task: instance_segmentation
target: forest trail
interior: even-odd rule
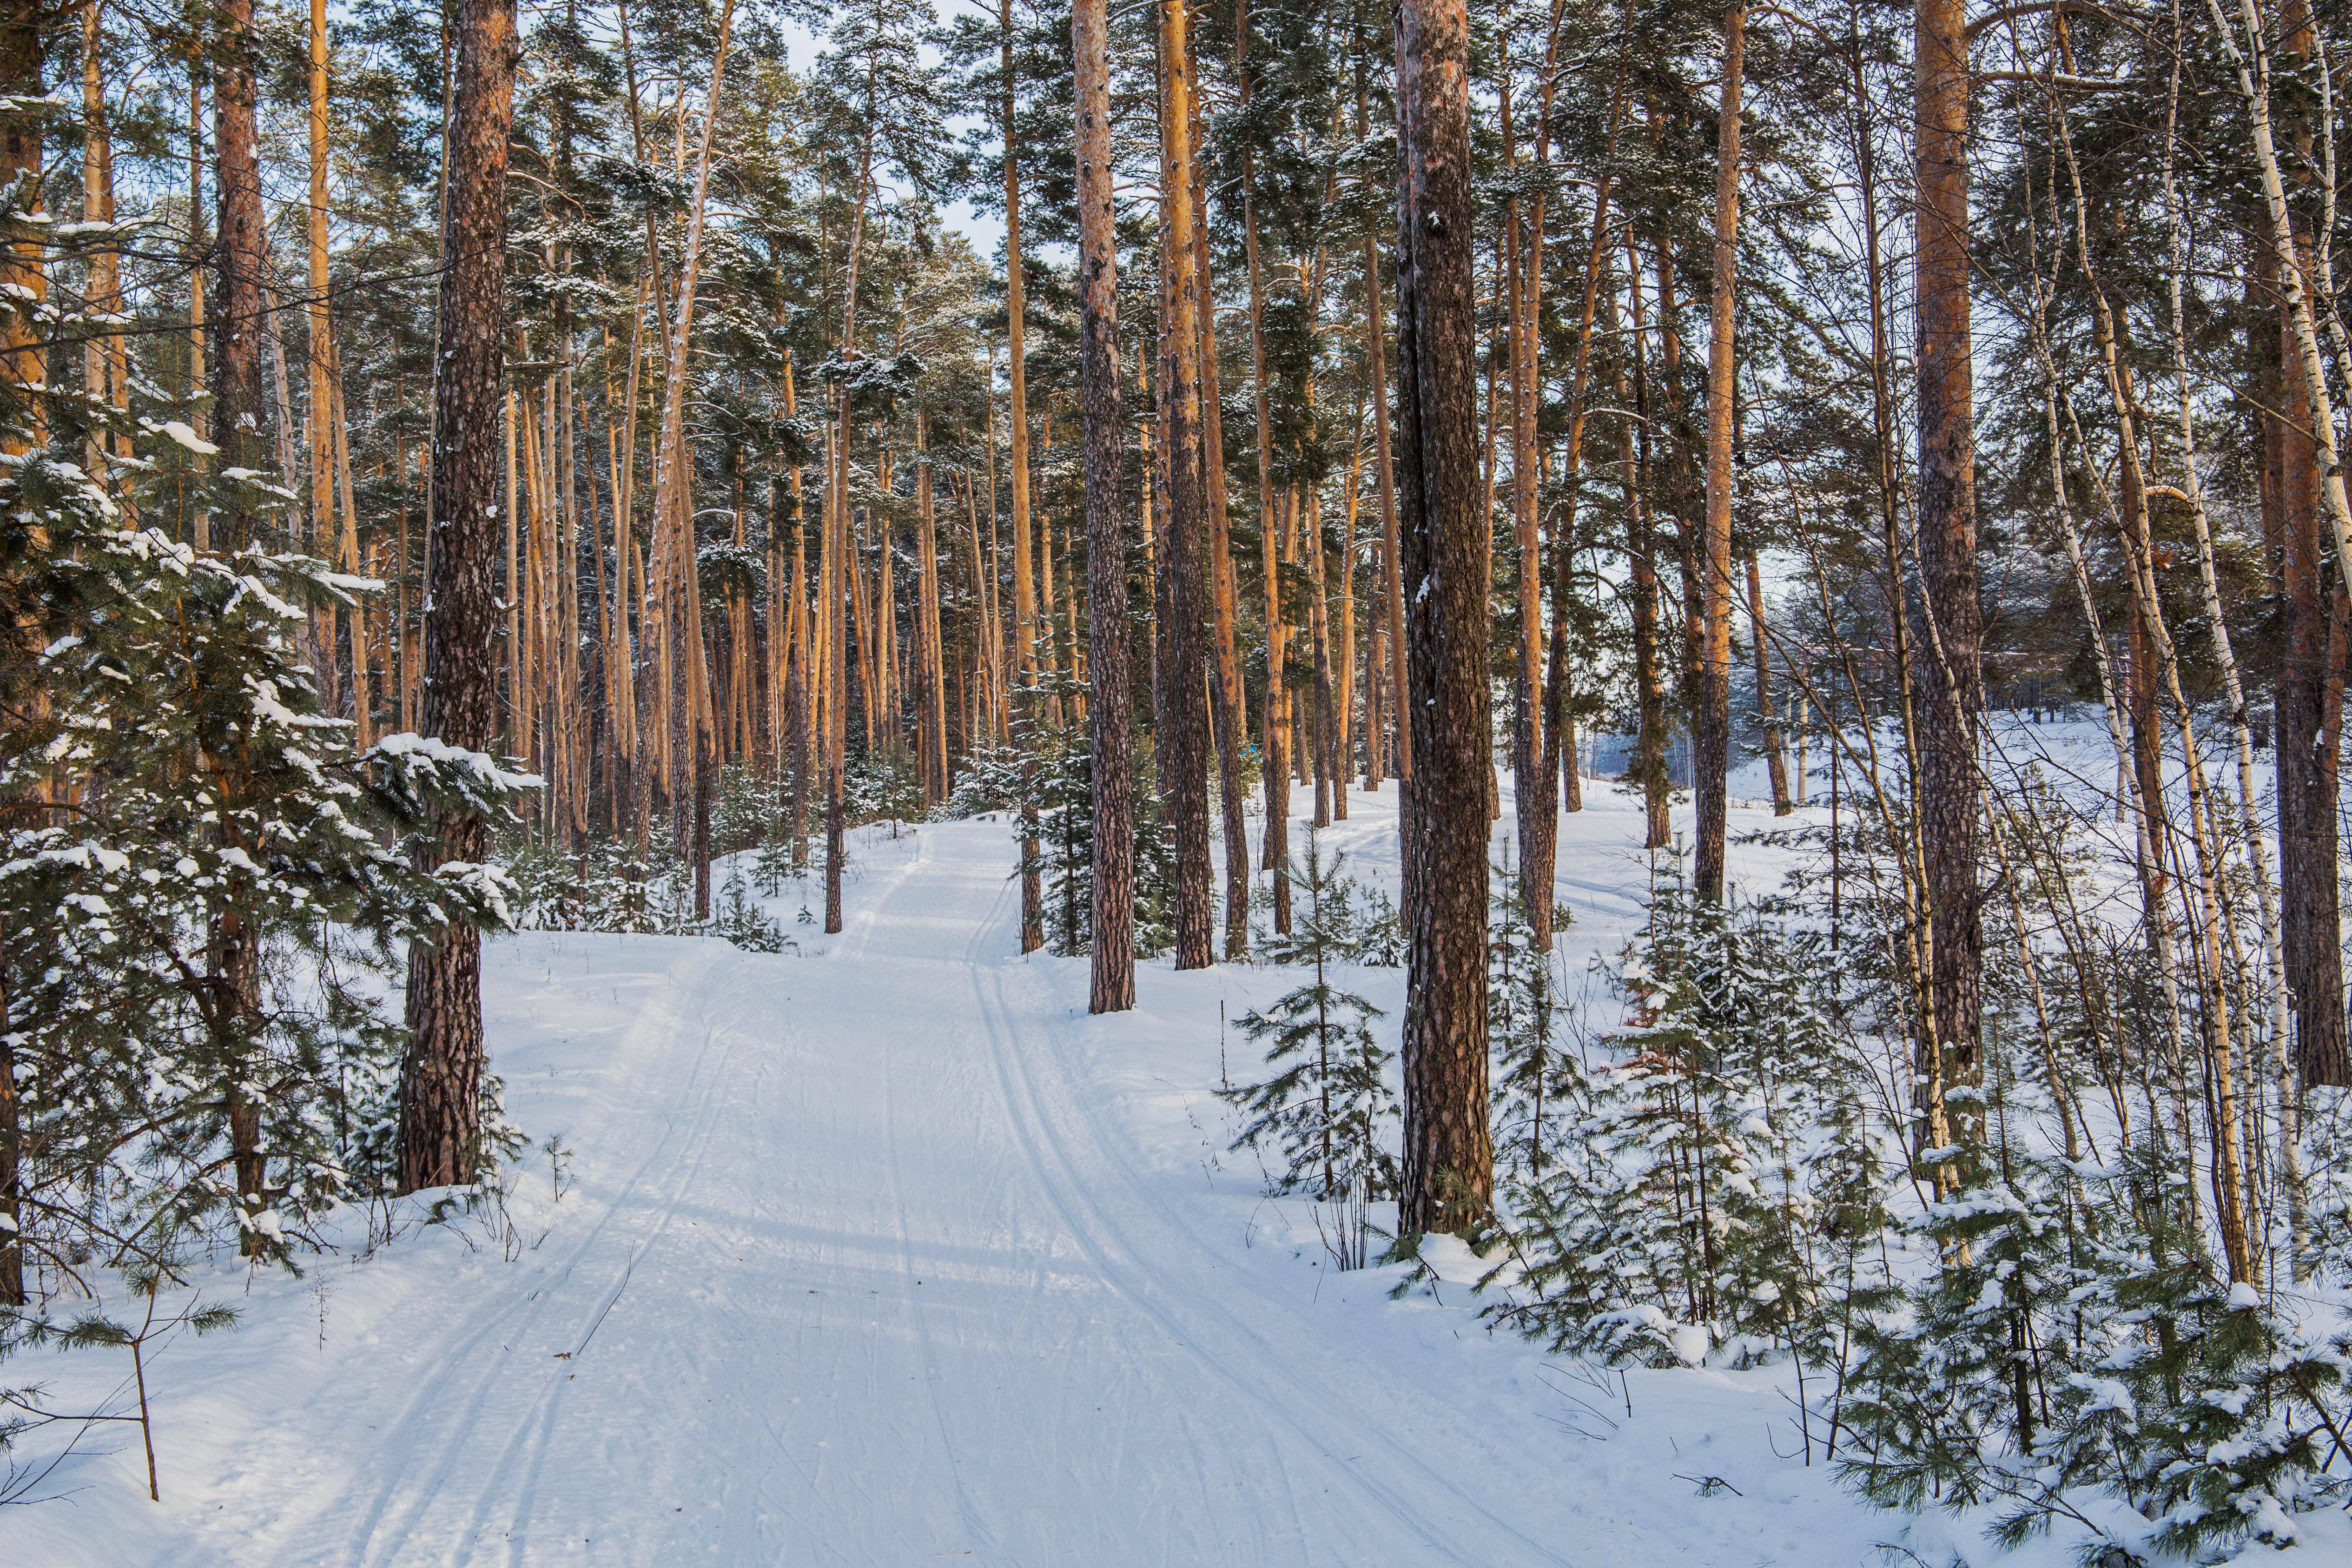
[[[236,1510],[268,1562],[331,1563],[1350,1563],[1559,1562],[1566,1500],[1515,1437],[1447,1407],[1442,1366],[1386,1364],[1307,1294],[1314,1274],[1237,1268],[1238,1244],[1166,1173],[1139,1162],[1112,1100],[1081,1067],[1083,965],[1021,960],[1003,826],[961,822],[862,843],[847,930],[779,957],[670,939],[523,939],[491,950],[501,971],[544,966],[526,1011],[548,1013],[567,989],[642,998],[566,1125],[577,1162],[533,1251],[467,1273],[438,1298],[419,1279],[391,1312],[402,1342],[349,1356],[299,1408],[272,1415]],[[1616,1524],[1580,1533],[1577,1563],[1652,1557]],[[569,961],[586,944],[644,973]],[[515,992],[493,980],[493,1045]],[[260,1489],[309,1475],[317,1484],[281,1497]],[[1154,970],[1145,994],[1187,979]]]

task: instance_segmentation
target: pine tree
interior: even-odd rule
[[[1312,966],[1312,977],[1264,1009],[1245,1014],[1239,1026],[1248,1039],[1266,1045],[1267,1079],[1222,1092],[1248,1118],[1233,1148],[1274,1146],[1281,1165],[1270,1176],[1276,1192],[1307,1190],[1323,1202],[1376,1201],[1396,1191],[1396,1161],[1388,1145],[1397,1104],[1386,1075],[1393,1053],[1381,1044],[1372,1026],[1384,1013],[1359,994],[1340,988],[1334,971],[1344,963],[1352,936],[1340,890],[1345,854],[1324,857],[1317,832],[1310,830],[1305,858],[1289,868],[1294,889],[1306,897],[1290,933],[1268,936],[1260,947],[1266,963]]]
[[[1489,940],[1488,1035],[1496,1058],[1493,1081],[1498,1172],[1507,1185],[1538,1182],[1554,1157],[1548,1144],[1559,1139],[1562,1120],[1578,1114],[1573,1099],[1582,1083],[1580,1064],[1564,1051],[1551,954],[1539,947],[1517,895],[1497,900]],[[1513,887],[1506,875],[1497,885]]]
[[[426,619],[422,726],[470,753],[487,751],[495,731],[494,560],[502,498],[495,441],[500,403],[507,165],[517,44],[512,0],[469,0],[451,19],[457,58],[446,238],[449,258],[443,282],[435,389],[436,458],[433,469],[431,584]],[[467,1183],[477,1174],[479,1082],[484,1068],[478,935],[455,923],[441,938],[411,949],[406,1007],[413,1039],[402,1079],[402,1190]],[[478,865],[488,846],[478,818],[460,816],[443,825],[443,852],[452,860]]]
[[[0,733],[0,798],[7,801],[0,917],[25,937],[0,954],[0,985],[11,1023],[15,1163],[9,1250],[36,1270],[79,1268],[93,1253],[163,1265],[201,1235],[228,1233],[248,1257],[285,1258],[310,1218],[335,1200],[391,1190],[394,1076],[404,1038],[376,1002],[400,948],[510,923],[513,886],[495,867],[446,858],[435,824],[502,822],[534,779],[500,770],[481,753],[404,733],[354,753],[352,721],[328,715],[303,644],[318,608],[362,608],[362,583],[294,552],[207,552],[131,525],[114,497],[34,441],[40,405],[15,393],[0,407],[27,455],[0,472],[0,497],[16,523],[0,537],[0,589],[14,626],[55,627],[46,656],[8,690],[9,723]],[[108,434],[118,453],[199,441],[184,427],[135,431],[126,419]],[[506,1135],[491,1079],[468,1113],[492,1156]],[[265,518],[283,492],[244,475],[241,506]],[[72,770],[72,810],[48,788],[61,768]],[[122,470],[176,484],[143,457]],[[160,513],[161,495],[134,494],[131,504]]]
[[[1622,1055],[1585,1068],[1554,1066],[1551,1143],[1515,1161],[1529,1170],[1513,1187],[1517,1298],[1496,1310],[1558,1346],[1655,1363],[1695,1363],[1719,1351],[1739,1360],[1822,1358],[1830,1323],[1863,1289],[1853,1248],[1882,1233],[1883,1151],[1846,1111],[1862,1079],[1828,1026],[1808,981],[1809,948],[1753,910],[1729,911],[1673,881],[1658,889],[1648,926],[1616,973],[1630,1005],[1627,1026],[1607,1040]],[[1536,1080],[1523,1047],[1503,1104],[1531,1136]]]

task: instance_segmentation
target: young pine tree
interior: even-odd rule
[[[1239,1025],[1249,1039],[1266,1044],[1267,1079],[1223,1092],[1250,1119],[1232,1147],[1276,1148],[1281,1163],[1272,1181],[1280,1193],[1308,1189],[1321,1201],[1374,1201],[1395,1191],[1396,1162],[1387,1144],[1397,1105],[1386,1076],[1392,1055],[1371,1026],[1384,1013],[1360,995],[1339,988],[1332,971],[1346,961],[1355,935],[1348,927],[1349,900],[1341,895],[1344,853],[1326,858],[1311,829],[1303,863],[1294,858],[1289,872],[1294,896],[1305,895],[1289,934],[1266,937],[1262,951],[1271,963],[1311,965],[1312,977],[1267,1007],[1246,1014]]]

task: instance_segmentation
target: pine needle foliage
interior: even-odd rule
[[[210,447],[152,405],[127,413],[51,388],[9,389],[1,404],[0,610],[21,654],[0,664],[0,1068],[13,1076],[20,1224],[12,1235],[35,1295],[84,1282],[89,1266],[161,1268],[198,1242],[234,1242],[247,1258],[289,1262],[310,1220],[331,1202],[388,1189],[394,1077],[405,1036],[387,1007],[404,944],[434,941],[454,922],[495,929],[511,924],[513,885],[496,867],[447,861],[427,824],[466,815],[502,822],[537,781],[481,755],[405,732],[355,752],[351,721],[329,715],[301,641],[315,610],[358,605],[379,585],[290,550],[199,550],[137,520],[164,512],[163,456]],[[173,475],[172,499],[269,518],[285,493],[231,469],[215,477]],[[14,189],[0,198],[5,237],[63,259],[54,233]],[[106,437],[116,458],[105,483],[62,454],[84,434]],[[493,1157],[509,1137],[490,1079],[484,1124]],[[83,328],[70,303],[37,321],[47,334]],[[103,227],[73,243],[121,242]]]
[[[1268,1006],[1244,1016],[1238,1026],[1249,1039],[1265,1046],[1268,1078],[1222,1092],[1248,1119],[1232,1148],[1272,1149],[1279,1163],[1271,1178],[1276,1192],[1307,1191],[1322,1201],[1376,1200],[1395,1191],[1396,1162],[1387,1144],[1398,1106],[1387,1073],[1393,1055],[1372,1028],[1384,1013],[1360,994],[1340,988],[1335,971],[1350,961],[1353,940],[1348,900],[1339,895],[1345,854],[1324,855],[1318,832],[1309,829],[1304,858],[1294,858],[1289,870],[1295,900],[1292,932],[1262,936],[1259,951],[1271,964],[1311,967],[1311,977]]]
[[[1560,1349],[1649,1364],[1693,1363],[1718,1352],[1744,1363],[1782,1353],[1822,1357],[1858,1276],[1861,1239],[1876,1235],[1885,1162],[1852,1110],[1851,1068],[1809,990],[1806,942],[1752,910],[1725,910],[1671,882],[1659,890],[1648,925],[1613,973],[1629,1007],[1625,1027],[1604,1039],[1614,1054],[1580,1073],[1551,1053],[1538,1072],[1535,1010],[1507,1011],[1503,1099],[1513,1135],[1533,1137],[1538,1085],[1553,1109],[1549,1143],[1514,1162],[1512,1250],[1517,1274],[1512,1297],[1491,1310]],[[1496,963],[1507,975],[1521,976],[1528,964],[1505,926]]]

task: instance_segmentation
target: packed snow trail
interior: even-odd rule
[[[1319,1277],[1294,1264],[1276,1300],[1157,1172],[1139,1169],[1108,1098],[1080,1071],[1084,965],[1018,958],[1016,895],[1002,825],[951,824],[863,844],[847,930],[793,956],[744,953],[713,942],[533,936],[493,945],[492,1020],[562,1012],[566,998],[642,997],[609,1046],[549,1075],[583,1080],[563,1140],[577,1154],[564,1195],[531,1221],[518,1260],[486,1257],[439,1289],[413,1277],[303,1398],[252,1421],[188,1561],[385,1564],[592,1562],[1141,1563],[1486,1563],[1653,1560],[1635,1535],[1578,1512],[1513,1435],[1448,1407],[1433,1369],[1383,1364],[1307,1294]],[[1144,992],[1200,982],[1156,969]]]

